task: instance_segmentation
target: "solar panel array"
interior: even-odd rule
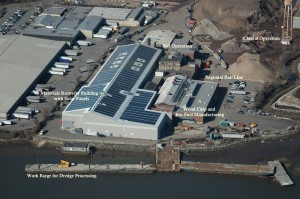
[[[153,92],[138,90],[136,93],[137,95],[133,97],[131,101],[119,119],[126,120],[133,122],[143,123],[148,124],[155,125],[161,114],[161,113],[150,111],[146,109],[148,104],[153,96],[156,94]]]
[[[143,72],[155,54],[156,54],[157,50],[146,46],[139,45],[134,54],[130,58],[126,64],[106,92],[106,93],[95,108],[94,111],[111,117],[114,117],[116,113],[122,105],[128,95],[122,94],[122,91],[129,92],[134,92],[132,89],[135,85],[138,80],[140,79]]]
[[[86,108],[92,108],[100,97],[103,90],[108,83],[112,81],[113,78],[122,65],[129,55],[132,50],[137,46],[135,45],[127,45],[129,46],[120,47],[116,49],[113,53],[110,58],[103,66],[101,70],[95,77],[91,82],[89,86],[85,87],[84,87],[80,90],[72,101],[66,109],[65,111],[69,111],[81,109]],[[95,93],[101,94],[97,96],[91,95],[86,96],[88,95],[85,94],[89,92],[90,93]],[[88,97],[88,101],[82,99],[86,98],[84,97]]]
[[[77,94],[69,105],[65,111],[80,110],[78,109],[91,108],[95,104],[101,94],[102,90],[103,90],[104,86],[100,87],[82,87],[82,88]]]

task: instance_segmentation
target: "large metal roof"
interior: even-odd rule
[[[137,90],[141,85],[146,77],[161,54],[161,50],[139,44],[131,44],[133,45],[120,46],[114,51],[98,73],[93,79],[88,86],[84,86],[77,94],[67,107],[64,112],[73,111],[81,109],[85,109],[88,111],[92,111],[115,120],[121,119],[131,121],[128,117],[128,113],[133,107],[130,101],[140,100],[140,98],[135,98],[135,96],[141,94],[142,97],[150,92],[140,90],[138,93]],[[98,94],[98,96],[90,98],[88,101],[82,100],[86,95],[87,91],[94,95]],[[159,118],[161,113],[147,113],[152,118]],[[150,99],[148,94],[147,97],[143,98],[145,104],[148,104]],[[144,122],[150,125],[156,124],[157,120],[153,122]],[[151,93],[151,101],[154,93]],[[131,120],[134,122],[143,123],[143,122],[135,121]],[[135,109],[136,112],[141,109]],[[147,108],[145,105],[144,109]]]
[[[180,75],[178,75],[167,78],[160,91],[159,92],[159,96],[155,103],[156,105],[160,104],[173,105],[179,108],[177,112],[183,111],[187,107],[198,107],[207,108],[219,84],[216,82],[200,81],[187,79],[187,78]]]
[[[0,67],[1,71],[0,76],[0,113],[7,113],[15,104],[21,98],[24,93],[26,93],[34,81],[36,81],[41,74],[46,70],[46,66],[54,59],[64,46],[65,42],[54,41],[23,36],[2,36],[0,39]]]
[[[153,111],[147,109],[152,101],[156,94],[156,92],[143,90],[138,90],[123,113],[122,114],[120,118],[121,120],[125,120],[135,122],[148,124],[155,125],[161,115],[161,113],[157,111]]]
[[[132,10],[130,9],[120,8],[116,8],[98,7],[94,7],[90,13],[87,15],[92,16],[98,16],[102,17],[106,19],[117,20],[125,20],[129,14],[130,14]]]
[[[82,30],[86,30],[95,31],[100,25],[101,24],[105,21],[104,20],[102,17],[92,16],[87,16],[84,20],[78,27],[77,29]]]
[[[59,15],[60,16],[64,15],[63,14],[66,10],[66,8],[62,7],[53,7],[55,6],[47,8],[46,8],[42,14],[43,15],[49,15],[47,14],[57,16]]]

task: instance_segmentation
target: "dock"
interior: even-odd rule
[[[277,182],[279,182],[281,186],[289,186],[294,184],[293,182],[282,165],[279,160],[274,160],[276,161],[268,161],[268,164],[273,167],[275,168],[275,172],[274,176]]]
[[[268,176],[273,177],[279,182],[281,186],[286,186],[294,184],[282,165],[279,160],[272,161],[262,164],[256,164],[252,165],[246,164],[236,164],[216,163],[202,162],[182,161],[181,154],[179,149],[174,149],[171,145],[167,145],[164,147],[157,148],[156,155],[156,164],[146,164],[142,161],[138,164],[75,164],[61,160],[61,163],[57,164],[38,164],[26,165],[25,172],[31,174],[39,174],[43,176],[43,174],[86,174],[109,173],[143,173],[166,172],[176,172],[185,171],[209,173],[229,174],[238,175],[261,176]]]
[[[151,173],[156,172],[156,170],[155,166],[148,164],[146,164],[142,166],[138,164],[105,164],[101,165],[95,164],[90,165],[86,164],[78,164],[74,166],[72,166],[68,168],[60,168],[55,164],[40,164],[40,167],[37,163],[32,165],[26,165],[25,170],[26,173],[46,173],[50,174],[59,173],[87,173],[91,174],[104,173]]]
[[[186,161],[181,163],[181,169],[187,171],[201,172],[208,173],[214,173],[229,174],[244,175],[265,176],[270,176],[274,174],[274,167],[267,164],[259,165],[254,165],[234,164],[215,163],[197,162],[188,162]]]
[[[180,172],[181,156],[180,150],[173,149],[169,144],[162,149],[157,150],[156,157],[156,167],[158,172]]]

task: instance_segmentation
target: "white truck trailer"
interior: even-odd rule
[[[73,58],[72,57],[64,56],[60,56],[60,58],[71,61],[73,61]]]
[[[64,76],[65,73],[63,72],[50,70],[47,72],[52,75],[57,75]]]
[[[35,88],[35,90],[43,90],[47,91],[51,90],[52,87],[48,84],[37,84]]]
[[[15,124],[15,121],[13,120],[4,120],[0,121],[0,123],[7,125],[11,125]],[[1,126],[1,125],[0,124],[0,126]]]
[[[21,119],[30,119],[30,115],[25,113],[21,113],[15,112],[13,114],[14,118]]]
[[[89,41],[81,40],[78,40],[76,43],[80,46],[90,46],[93,44]]]
[[[27,96],[26,99],[28,102],[37,103],[39,103],[45,100],[46,99],[40,96]]]
[[[51,70],[61,72],[66,72],[66,69],[65,68],[51,67]]]
[[[233,94],[246,95],[247,94],[246,91],[242,90],[230,90],[229,94]]]
[[[78,56],[79,52],[79,50],[72,50],[68,49],[63,52],[68,56]]]

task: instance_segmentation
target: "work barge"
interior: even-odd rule
[[[38,164],[26,165],[25,170],[26,173],[36,174],[37,173],[43,174],[66,173],[86,173],[90,174],[111,173],[143,173],[166,172],[179,172],[183,171],[207,173],[228,174],[239,175],[260,176],[273,177],[282,186],[286,186],[294,184],[288,174],[279,160],[269,161],[264,164],[249,165],[243,164],[234,164],[216,163],[200,162],[182,161],[180,150],[174,150],[171,146],[167,146],[163,149],[158,149],[156,153],[156,164],[144,164],[141,160],[140,164],[75,164],[65,168],[58,165],[60,164]]]

